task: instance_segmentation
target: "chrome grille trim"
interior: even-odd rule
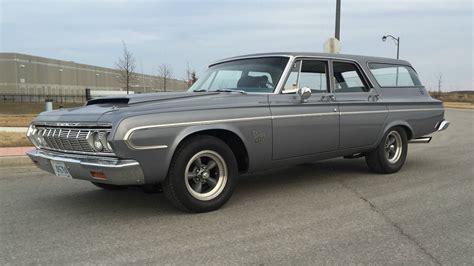
[[[96,152],[89,143],[88,138],[93,132],[98,132],[100,136],[110,133],[111,129],[110,127],[102,128],[94,128],[90,127],[86,128],[72,127],[64,127],[44,125],[34,125],[35,129],[33,134],[42,136],[45,144],[39,147],[40,148],[55,151],[70,153],[114,156],[113,151],[107,149],[107,145],[104,145],[104,150],[100,152]]]

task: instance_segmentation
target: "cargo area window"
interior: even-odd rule
[[[421,86],[421,83],[415,71],[412,67],[403,65],[399,65],[379,63],[369,63],[369,67],[372,74],[374,76],[380,87],[404,87]]]

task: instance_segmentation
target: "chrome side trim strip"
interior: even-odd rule
[[[212,120],[185,122],[152,125],[135,127],[128,130],[123,138],[128,147],[135,150],[158,149],[165,149],[169,147],[166,145],[159,145],[141,146],[133,144],[131,140],[131,137],[135,131],[156,128],[163,128],[174,127],[187,126],[206,125],[223,123],[227,123],[244,122],[261,120],[272,119],[272,120],[279,119],[293,118],[304,117],[317,117],[321,116],[342,115],[348,115],[369,114],[380,113],[401,112],[405,112],[424,111],[445,110],[442,108],[426,108],[422,109],[408,109],[388,110],[366,111],[344,112],[311,113],[303,114],[280,115],[238,118]]]
[[[341,115],[351,115],[366,114],[383,113],[387,113],[390,111],[386,110],[378,110],[376,111],[362,111],[346,112],[341,112]]]
[[[145,129],[156,128],[170,127],[189,126],[208,124],[214,124],[226,122],[235,122],[252,121],[259,120],[268,119],[271,117],[269,116],[262,116],[260,117],[235,118],[226,119],[212,120],[199,121],[189,122],[171,123],[167,124],[161,124],[145,126],[136,127],[129,130],[127,132],[124,137],[124,139],[127,139],[132,135],[133,131]]]
[[[333,112],[329,113],[312,113],[302,114],[284,115],[278,115],[269,117],[273,120],[274,119],[297,118],[300,117],[311,117],[326,116],[335,115],[339,115],[339,112]]]
[[[167,145],[163,145],[145,146],[140,146],[133,144],[128,138],[125,143],[131,148],[135,150],[140,150],[157,149],[167,149],[168,147]]]
[[[418,109],[403,109],[393,110],[389,110],[389,112],[404,112],[421,111],[444,111],[444,108],[420,108]]]
[[[186,122],[176,123],[164,124],[144,126],[136,127],[128,130],[124,137],[125,143],[132,149],[138,150],[155,149],[165,149],[169,147],[166,145],[138,146],[132,143],[131,139],[130,139],[134,132],[139,130],[155,128],[177,127],[182,126],[186,126],[205,125],[221,123],[225,122],[229,123],[230,122],[235,122],[254,121],[259,120],[270,119],[270,116],[264,116],[260,117],[236,118],[230,119],[210,120],[204,121]]]

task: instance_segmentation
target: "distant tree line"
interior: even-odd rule
[[[127,95],[131,88],[132,83],[138,79],[138,75],[135,70],[136,68],[136,60],[133,54],[127,47],[126,43],[122,41],[122,55],[120,56],[115,64],[115,68],[118,74],[117,76],[118,81],[127,92]],[[163,63],[158,66],[157,76],[161,78],[163,83],[162,85],[163,91],[167,91],[169,80],[174,78],[172,68],[169,64]],[[198,77],[195,70],[190,68],[189,64],[188,62],[186,72],[186,76],[183,80],[188,84],[188,88],[197,81]]]

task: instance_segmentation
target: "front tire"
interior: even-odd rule
[[[388,130],[385,134],[382,140],[375,150],[371,151],[365,156],[367,164],[370,170],[377,173],[388,174],[394,173],[400,170],[406,160],[408,144],[407,136],[406,132],[403,128],[399,127],[395,127]]]
[[[235,187],[237,174],[237,164],[236,159],[232,151],[226,143],[219,139],[211,136],[198,136],[187,140],[178,147],[171,162],[167,178],[163,181],[163,190],[170,203],[181,210],[189,212],[206,212],[218,209],[228,201]]]

